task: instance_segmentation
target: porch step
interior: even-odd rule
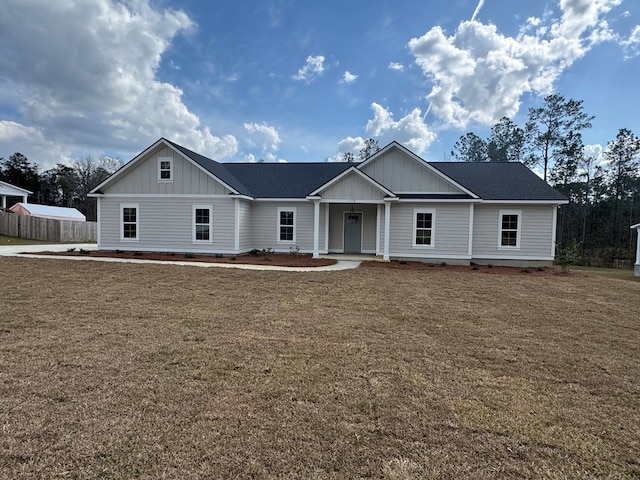
[[[320,255],[321,258],[333,259],[338,261],[342,260],[343,261],[378,261],[382,262],[384,261],[382,256],[378,256],[371,254],[329,254],[327,255]]]

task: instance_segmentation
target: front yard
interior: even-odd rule
[[[441,269],[366,268],[324,273],[263,272],[156,265],[135,265],[0,257],[4,287],[0,303],[0,478],[163,478],[174,479],[209,478],[391,479],[576,478],[638,479],[640,473],[640,284],[576,272],[569,275],[513,275]]]

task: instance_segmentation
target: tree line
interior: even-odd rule
[[[640,222],[640,138],[627,128],[621,128],[614,139],[609,140],[600,159],[587,153],[582,138],[583,132],[591,127],[593,117],[584,112],[582,100],[565,99],[561,94],[552,94],[545,97],[542,107],[529,109],[526,123],[522,128],[506,117],[492,127],[489,138],[483,139],[471,131],[460,137],[453,147],[451,155],[456,161],[479,162],[521,162],[538,171],[544,179],[569,198],[569,204],[559,207],[557,234],[558,250],[574,249],[579,252],[581,263],[598,266],[630,265],[634,262],[636,241],[629,227]]]
[[[118,169],[122,165],[121,160],[105,156],[98,158],[87,156],[73,161],[71,166],[59,163],[53,168],[40,172],[37,164],[29,161],[27,157],[20,153],[15,153],[7,159],[0,157],[0,180],[33,192],[29,197],[29,202],[47,205],[76,208],[85,215],[88,221],[95,221],[97,217],[96,199],[88,197],[88,193],[97,185]]]

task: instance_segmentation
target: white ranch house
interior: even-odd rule
[[[13,197],[17,197],[21,198],[23,203],[27,203],[28,194],[29,195],[33,193],[28,190],[10,184],[2,181],[0,181],[0,207],[5,210],[8,206],[7,199]]]
[[[277,252],[288,252],[293,249],[319,256],[331,253],[369,254],[389,259],[419,259],[424,261],[463,264],[549,265],[554,260],[557,208],[568,200],[520,163],[484,163],[428,162],[394,141],[361,163],[219,163],[165,139],[161,138],[91,191],[98,204],[98,247],[105,250],[162,251],[238,255],[255,249],[272,248]]]

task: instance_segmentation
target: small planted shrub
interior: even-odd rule
[[[67,252],[73,252],[75,251],[75,247],[71,247],[67,249]]]
[[[440,266],[444,267],[448,265],[447,264],[445,261],[442,261],[440,264]]]
[[[195,254],[191,253],[185,253],[184,256],[186,258],[191,259],[195,258]]]
[[[298,255],[300,251],[300,247],[297,245],[293,246],[292,245],[289,249],[289,253],[293,255]]]
[[[254,249],[249,252],[252,255],[259,256],[263,256],[267,257],[273,254],[274,253],[273,248],[268,248],[258,249]]]
[[[143,256],[143,252],[142,252],[137,251],[132,254],[135,256]]]
[[[87,255],[90,253],[89,251],[84,249],[81,249],[79,250],[80,254]]]
[[[559,246],[557,248],[555,263],[560,265],[563,272],[568,272],[571,265],[577,264],[580,259],[580,251],[578,242],[574,240],[571,244],[563,247]]]
[[[123,254],[124,252],[123,250],[117,249],[115,251],[116,254]]]
[[[215,258],[222,258],[223,256],[224,255],[217,253],[219,254],[215,254]]]

